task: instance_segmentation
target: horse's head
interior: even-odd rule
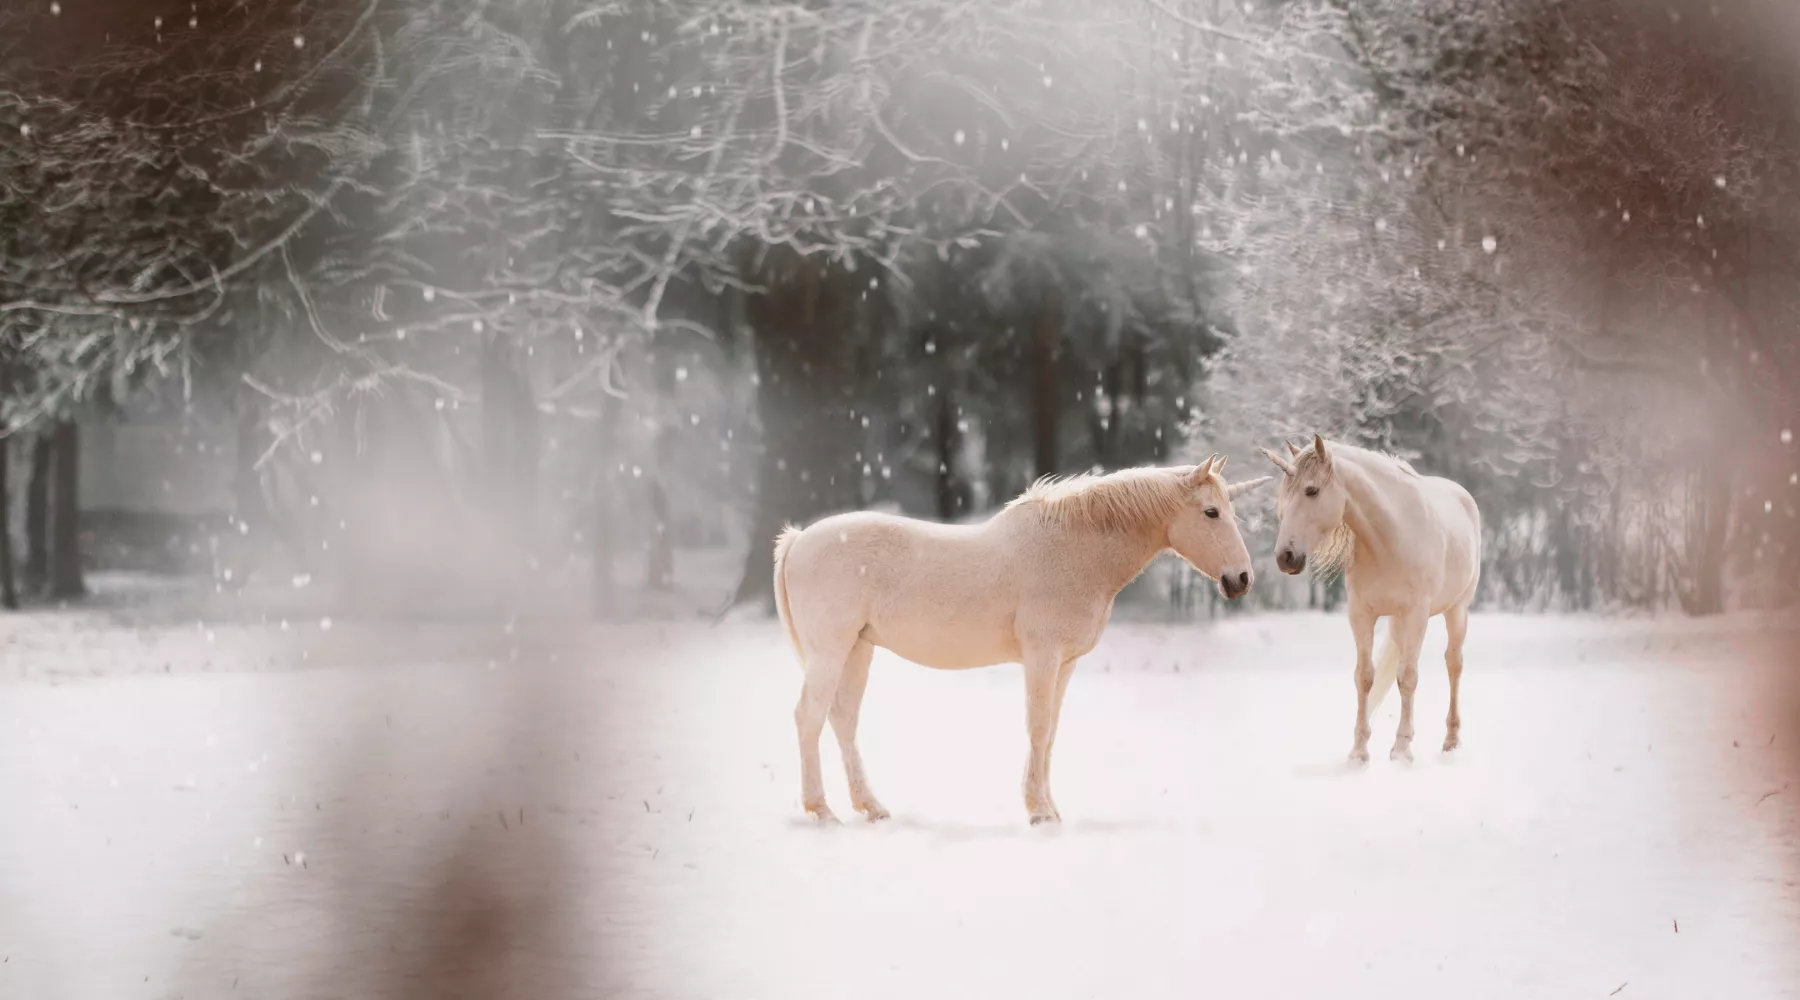
[[[1299,449],[1288,443],[1289,456],[1285,458],[1267,449],[1261,450],[1284,474],[1277,501],[1279,524],[1275,558],[1278,568],[1290,575],[1300,573],[1306,566],[1310,555],[1334,550],[1342,535],[1347,497],[1341,478],[1335,474],[1332,458],[1324,440],[1316,434],[1311,448]]]
[[[1236,599],[1249,591],[1252,581],[1251,559],[1238,527],[1232,508],[1232,500],[1267,481],[1269,477],[1228,485],[1221,475],[1226,460],[1214,456],[1183,474],[1188,491],[1188,500],[1171,521],[1168,530],[1168,545],[1199,572],[1217,581],[1221,592],[1227,599]]]

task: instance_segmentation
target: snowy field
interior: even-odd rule
[[[1739,618],[1701,623],[1475,617],[1464,684],[1464,747],[1452,760],[1437,753],[1447,692],[1435,622],[1420,683],[1417,764],[1387,762],[1398,698],[1383,706],[1366,771],[1346,769],[1352,714],[1347,627],[1337,616],[1267,617],[1191,626],[1116,625],[1078,672],[1069,693],[1052,772],[1063,828],[1029,828],[1018,791],[1025,746],[1019,668],[936,674],[879,654],[864,712],[862,752],[892,822],[816,829],[801,818],[791,713],[800,678],[773,622],[587,628],[363,625],[119,627],[75,615],[14,617],[0,648],[0,998],[493,996],[743,998],[1577,997],[1752,998],[1800,995],[1794,790],[1784,784],[1796,740],[1758,682],[1787,625]],[[852,817],[829,733],[824,741],[828,793],[839,815]]]

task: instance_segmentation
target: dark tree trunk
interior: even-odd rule
[[[30,478],[27,487],[25,522],[27,551],[24,572],[24,587],[29,593],[40,594],[48,587],[50,560],[50,483],[53,451],[53,444],[48,433],[38,432],[32,438]]]
[[[1122,364],[1116,357],[1102,369],[1100,384],[1105,400],[1104,410],[1098,405],[1088,408],[1094,452],[1099,463],[1110,468],[1119,464],[1122,439],[1121,412],[1121,396],[1124,384]]]
[[[669,592],[673,585],[674,560],[670,524],[668,497],[661,478],[657,475],[651,479],[648,485],[651,525],[646,564],[646,586],[652,590]]]
[[[78,425],[71,419],[58,421],[53,434],[54,457],[51,464],[54,471],[51,518],[50,596],[62,599],[75,598],[86,594],[81,558],[79,481],[80,444]]]
[[[1046,294],[1042,310],[1037,318],[1032,341],[1032,432],[1035,475],[1039,477],[1055,474],[1059,469],[1059,422],[1061,399],[1058,358],[1063,322],[1063,305],[1059,290],[1052,290]]]
[[[1732,494],[1732,479],[1723,462],[1703,462],[1699,473],[1701,496],[1698,510],[1693,513],[1687,558],[1689,580],[1681,598],[1684,609],[1690,615],[1718,614],[1724,610],[1724,574]]]
[[[760,602],[772,606],[772,545],[784,524],[806,525],[822,515],[855,507],[860,483],[853,459],[859,432],[850,417],[855,387],[849,347],[855,333],[858,286],[867,283],[838,265],[787,255],[768,267],[763,277],[768,291],[748,298],[746,312],[755,337],[759,414],[762,432],[755,520],[746,565],[732,603]]]
[[[536,551],[535,516],[540,449],[539,421],[535,401],[514,344],[504,333],[492,332],[483,341],[480,369],[482,400],[482,462],[487,478],[485,499],[491,528],[498,531],[506,559],[516,566],[524,563],[527,552]]]
[[[596,620],[606,621],[617,617],[617,594],[613,573],[613,559],[617,542],[616,511],[621,478],[615,446],[619,416],[619,401],[608,394],[601,403],[594,443],[597,466],[594,493],[592,555],[593,559],[592,612]]]
[[[18,593],[15,577],[15,562],[10,524],[11,500],[9,480],[11,437],[0,436],[0,605],[8,609],[17,609],[19,605]]]
[[[938,461],[936,472],[936,506],[938,519],[947,522],[953,520],[962,514],[965,503],[962,486],[957,474],[956,461],[961,442],[961,436],[951,392],[946,387],[936,394],[933,415],[933,440],[936,446]]]

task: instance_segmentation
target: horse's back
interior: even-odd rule
[[[1018,598],[1009,574],[1011,562],[983,525],[943,524],[876,512],[854,512],[828,517],[805,529],[789,550],[787,583],[797,616],[828,631],[853,629],[864,638],[914,662],[937,667],[968,667],[1008,661],[1018,656],[1011,625]]]

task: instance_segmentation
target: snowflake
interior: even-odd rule
[[[1489,254],[1494,254],[1497,250],[1497,239],[1492,235],[1483,236],[1482,243],[1483,251]]]
[[[306,43],[303,35],[297,33],[294,37],[293,42],[294,48],[298,50],[304,48]]]

